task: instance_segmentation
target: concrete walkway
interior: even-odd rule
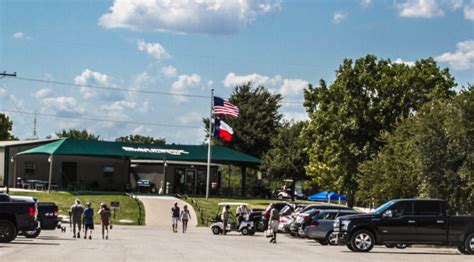
[[[166,196],[138,196],[138,198],[143,204],[145,208],[145,222],[147,226],[155,227],[170,226],[172,222],[171,213],[171,207],[173,206],[174,202],[178,202],[178,205],[182,211],[184,205],[187,205],[191,215],[191,219],[188,224],[188,226],[193,227],[197,226],[197,217],[195,212],[192,206],[184,201],[174,197]]]

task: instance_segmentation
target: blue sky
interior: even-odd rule
[[[60,1],[6,0],[0,2],[0,71],[17,72],[19,77],[78,84],[207,96],[213,87],[217,96],[228,97],[234,85],[250,80],[282,94],[287,102],[303,101],[303,88],[308,83],[316,83],[321,78],[331,82],[334,78],[334,72],[344,58],[357,58],[370,53],[382,58],[409,64],[421,58],[434,57],[442,67],[448,67],[460,86],[474,82],[474,1],[467,0],[239,0],[168,1],[164,0],[129,1]],[[12,117],[14,124],[13,134],[24,139],[32,136],[33,115],[26,113],[38,111],[38,133],[42,138],[64,128],[85,128],[108,140],[133,133],[164,137],[170,142],[189,144],[201,143],[204,139],[201,118],[209,115],[209,100],[204,98],[145,94],[133,92],[120,92],[5,78],[0,80],[0,109]],[[307,117],[301,104],[285,103],[281,111],[287,119],[301,120]],[[106,119],[120,122],[89,121],[83,118]],[[66,116],[71,118],[55,118],[48,115]]]

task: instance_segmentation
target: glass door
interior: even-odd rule
[[[196,195],[205,195],[206,193],[207,172],[206,170],[198,170],[197,173],[197,190]]]
[[[190,170],[186,170],[186,194],[193,195],[197,194],[196,193],[196,170],[192,170],[188,169]]]

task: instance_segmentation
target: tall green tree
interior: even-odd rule
[[[417,196],[446,199],[454,211],[467,212],[474,212],[474,93],[471,86],[452,99],[443,99],[429,102],[416,114],[400,122],[394,132],[386,135],[387,144],[381,150],[375,159],[361,165],[361,174],[359,178],[360,190],[358,194],[361,200],[378,204],[392,198],[416,197]]]
[[[301,138],[301,133],[306,123],[304,122],[298,122],[296,123],[285,123],[278,129],[278,133],[272,138],[271,145],[271,149],[263,155],[263,162],[261,168],[262,171],[268,174],[271,179],[292,179],[293,181],[291,193],[294,201],[295,182],[299,181],[306,180],[306,174],[305,167],[308,162],[308,158],[304,149],[305,147],[305,141]]]
[[[380,138],[382,131],[391,131],[398,118],[402,119],[419,110],[423,104],[434,99],[448,97],[455,93],[451,90],[455,85],[454,80],[447,69],[440,69],[432,58],[417,61],[414,66],[393,63],[389,60],[378,59],[371,54],[357,60],[345,59],[337,71],[335,81],[329,86],[321,79],[319,87],[309,86],[305,91],[305,106],[310,117],[309,125],[305,130],[306,140],[312,142],[308,148],[309,158],[309,163],[306,170],[308,174],[316,184],[323,188],[349,194],[349,204],[353,204],[358,185],[356,179],[359,174],[359,165],[364,162],[373,158],[384,143]]]
[[[229,99],[231,103],[239,107],[240,113],[238,117],[217,116],[233,127],[234,135],[231,141],[224,144],[231,148],[259,158],[271,148],[271,139],[276,133],[281,124],[282,115],[278,112],[281,105],[282,97],[280,94],[271,94],[264,86],[252,87],[252,83],[236,86]],[[204,119],[205,128],[207,129],[208,119]]]
[[[68,130],[64,129],[59,132],[56,132],[56,136],[60,138],[71,138],[89,140],[96,140],[96,141],[100,139],[100,136],[98,135],[93,134],[86,130],[70,129]]]
[[[13,127],[13,123],[11,119],[6,115],[2,113],[0,113],[0,140],[17,140],[17,138],[12,135],[11,132]]]
[[[157,138],[149,136],[145,136],[136,134],[134,135],[122,136],[115,139],[115,141],[120,142],[134,143],[153,144],[164,145],[166,142],[165,138]]]

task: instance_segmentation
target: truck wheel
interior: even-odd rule
[[[457,247],[460,252],[460,253],[468,255],[469,254],[464,244],[459,244]]]
[[[349,242],[346,246],[349,250],[354,251],[354,250]]]
[[[254,233],[256,233],[254,229],[250,229],[252,230],[249,230],[249,235],[252,236],[256,234]]]
[[[262,232],[265,231],[265,226],[263,222],[261,221],[257,224],[257,228],[256,228],[258,232]]]
[[[215,227],[212,227],[212,233],[215,235],[217,235],[221,233],[221,229],[217,226],[213,226]]]
[[[41,232],[41,228],[37,228],[36,230],[28,231],[23,231],[23,236],[24,234],[25,238],[35,238],[39,236]]]
[[[355,252],[368,252],[374,247],[375,243],[375,239],[373,235],[370,231],[366,230],[358,230],[352,235],[351,240],[350,242]]]
[[[408,247],[407,244],[396,244],[396,248],[399,249],[404,249]]]
[[[17,232],[16,227],[10,221],[6,220],[0,220],[0,243],[8,243],[12,241],[16,238]]]
[[[468,253],[469,254],[474,255],[474,233],[472,233],[467,236],[464,246],[465,244],[465,248]]]
[[[338,241],[338,235],[336,234],[332,231],[330,231],[327,235],[325,240],[328,244],[332,246],[337,245]]]

